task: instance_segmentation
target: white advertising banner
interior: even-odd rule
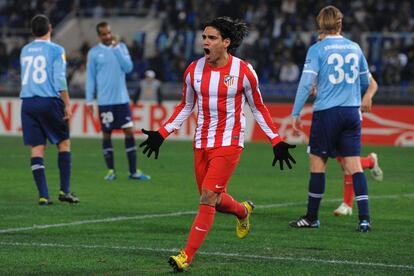
[[[174,109],[178,102],[165,102],[161,105],[154,103],[144,102],[136,105],[131,105],[132,116],[136,137],[143,136],[141,129],[156,130],[173,114]],[[71,137],[93,137],[91,138],[101,137],[99,118],[97,111],[97,106],[95,106],[94,115],[89,114],[87,111],[85,100],[72,99],[72,115],[70,122]],[[22,135],[20,114],[21,110],[21,100],[17,98],[0,98],[0,135]],[[185,140],[192,140],[196,124],[196,116],[197,112],[195,110],[183,124],[181,128],[170,136],[168,139]],[[246,127],[245,140],[250,141],[254,123],[250,111],[246,115]],[[118,130],[114,132],[114,137],[123,137],[122,131]]]

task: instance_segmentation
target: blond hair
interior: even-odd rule
[[[337,8],[334,6],[330,5],[323,8],[319,13],[316,19],[317,21],[318,29],[319,33],[324,34],[329,34],[338,33],[341,31],[342,27],[342,23],[343,15],[341,11]]]

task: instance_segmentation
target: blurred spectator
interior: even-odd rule
[[[159,19],[162,23],[160,30],[154,30],[154,45],[157,53],[153,56],[146,56],[142,42],[136,41],[131,38],[126,41],[133,41],[128,45],[134,64],[134,71],[127,77],[129,81],[135,82],[150,68],[156,72],[160,81],[181,81],[182,72],[189,62],[202,54],[195,42],[203,23],[209,19],[221,15],[231,16],[244,19],[249,25],[249,33],[240,49],[239,55],[253,64],[262,83],[283,81],[292,82],[294,75],[288,76],[286,72],[301,70],[303,65],[307,47],[316,41],[317,32],[314,17],[323,5],[332,4],[346,12],[346,18],[344,22],[344,35],[361,44],[370,64],[377,69],[375,73],[379,83],[387,85],[414,84],[414,56],[413,43],[408,39],[414,36],[414,4],[409,0],[394,1],[380,0],[357,0],[349,1],[327,0],[314,0],[302,1],[298,0],[258,1],[217,0],[213,1],[191,0],[162,0],[152,1],[146,0],[106,1],[24,0],[0,1],[0,21],[3,37],[11,36],[28,37],[31,33],[19,35],[30,25],[29,19],[36,13],[44,13],[50,16],[52,23],[56,25],[73,10],[79,15],[91,17],[141,15]],[[18,63],[21,43],[15,44],[2,41],[0,45],[0,73],[3,77],[18,74]],[[85,61],[90,45],[85,40],[77,53],[69,53],[68,62],[68,77],[72,77],[72,71]]]
[[[293,83],[297,81],[299,77],[299,69],[297,65],[290,60],[287,61],[287,62],[283,64],[280,70],[279,80],[282,82]]]
[[[157,102],[160,106],[162,103],[161,83],[157,78],[156,80],[156,75],[154,71],[152,70],[147,70],[145,73],[145,78],[141,81],[139,85],[139,89],[135,95],[133,95],[132,99],[135,104],[139,101],[146,102]]]
[[[86,72],[86,68],[85,63],[81,63],[79,67],[77,68],[73,74],[71,79],[70,84],[73,88],[77,90],[81,90],[84,89],[86,81],[86,76],[87,78]]]

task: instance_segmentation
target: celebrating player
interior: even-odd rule
[[[361,116],[360,112],[361,98],[361,93],[367,90],[369,83],[369,72],[366,60],[359,45],[341,36],[342,23],[343,15],[340,10],[333,6],[327,6],[320,11],[317,17],[319,32],[323,34],[324,38],[311,47],[308,51],[303,71],[299,85],[292,113],[292,127],[297,130],[301,128],[300,113],[312,89],[312,85],[316,83],[317,94],[313,109],[314,110],[309,143],[309,148],[311,167],[309,186],[307,211],[306,215],[289,223],[290,227],[301,228],[316,228],[320,226],[318,216],[319,206],[325,190],[325,175],[327,159],[339,155],[343,157],[345,170],[352,175],[353,184],[359,211],[359,221],[357,231],[367,232],[371,229],[368,202],[368,192],[366,179],[360,163],[361,131]]]
[[[157,131],[142,130],[149,137],[139,146],[145,146],[144,151],[150,157],[154,151],[157,160],[160,147],[166,137],[180,127],[192,112],[197,103],[198,109],[197,124],[194,140],[194,163],[196,179],[200,196],[200,203],[198,213],[192,225],[186,246],[178,255],[170,257],[169,262],[175,271],[182,271],[190,265],[196,252],[203,242],[213,223],[216,211],[233,214],[237,217],[236,233],[239,238],[245,238],[250,230],[249,217],[255,207],[251,201],[237,202],[227,192],[227,184],[238,163],[244,144],[245,120],[243,105],[247,101],[258,124],[266,134],[272,145],[274,155],[273,166],[278,162],[282,170],[285,162],[290,169],[295,162],[288,149],[296,147],[283,142],[262,99],[256,73],[250,64],[232,55],[242,41],[247,32],[245,23],[225,17],[219,17],[205,24],[202,36],[204,52],[204,57],[192,62],[184,73],[184,83],[182,100],[166,123]]]
[[[48,18],[44,15],[37,15],[31,19],[31,27],[35,40],[23,47],[20,57],[21,71],[21,87],[20,97],[22,101],[21,115],[24,143],[31,146],[31,167],[34,179],[38,189],[40,206],[53,204],[49,197],[44,164],[43,162],[47,139],[53,144],[57,144],[58,150],[58,164],[60,175],[60,185],[59,200],[71,203],[78,203],[80,199],[70,192],[71,158],[68,120],[71,116],[70,98],[67,89],[65,52],[63,47],[50,41],[52,28]]]
[[[107,22],[101,22],[95,27],[101,43],[90,49],[88,53],[87,72],[87,80],[85,89],[88,112],[93,113],[93,103],[94,93],[96,92],[101,126],[103,134],[103,140],[102,144],[104,156],[108,170],[104,180],[115,180],[116,176],[114,164],[114,154],[111,137],[112,130],[117,129],[122,129],[125,136],[125,148],[129,166],[129,179],[144,180],[148,180],[151,178],[137,169],[137,162],[135,141],[133,133],[133,125],[129,103],[129,96],[126,85],[125,74],[130,72],[133,68],[133,64],[127,48],[124,43],[117,41],[112,33],[110,26]]]

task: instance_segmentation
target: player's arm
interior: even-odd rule
[[[306,58],[304,66],[302,73],[297,90],[292,112],[292,126],[295,131],[299,131],[301,128],[300,113],[307,100],[309,96],[312,92],[318,90],[314,86],[319,70],[319,63],[317,50],[313,47],[311,47],[308,52]]]
[[[183,88],[183,94],[181,102],[176,107],[172,115],[163,125],[158,131],[149,131],[142,128],[142,132],[149,136],[144,142],[140,144],[140,148],[145,146],[143,153],[150,157],[154,151],[156,160],[158,157],[159,149],[164,140],[175,130],[179,129],[183,123],[189,116],[193,112],[195,105],[195,94],[192,88],[190,73],[188,68],[184,74],[185,78]]]
[[[93,54],[91,50],[88,53],[87,60],[87,64],[86,69],[87,73],[87,77],[85,85],[85,96],[86,100],[87,110],[89,113],[93,114],[93,105],[94,95],[96,84],[96,67]]]
[[[370,80],[371,80],[367,90],[365,93],[362,98],[361,105],[361,112],[370,112],[372,107],[372,100],[378,89],[378,85],[374,78],[371,75]]]
[[[64,120],[69,120],[71,116],[71,108],[66,76],[66,57],[63,48],[57,50],[57,55],[53,63],[53,82],[55,90],[59,91],[61,99],[64,103],[64,114],[65,112]]]
[[[254,117],[256,121],[261,128],[267,136],[271,143],[273,148],[274,158],[272,165],[273,167],[279,160],[280,169],[283,170],[283,163],[285,162],[289,169],[293,168],[290,162],[296,163],[295,159],[291,156],[289,152],[289,148],[295,148],[296,146],[288,144],[282,140],[280,135],[277,129],[274,125],[270,114],[263,102],[261,95],[257,76],[250,64],[246,68],[245,75],[243,81],[244,92]]]
[[[65,91],[60,91],[60,95],[62,100],[63,101],[65,106],[64,111],[65,115],[64,120],[69,120],[72,115],[71,105],[70,103],[70,99],[68,91],[64,90]]]
[[[129,73],[132,71],[133,67],[133,63],[130,56],[129,52],[125,44],[123,43],[119,43],[114,49],[115,56],[116,56],[119,63],[122,69],[125,73]]]

